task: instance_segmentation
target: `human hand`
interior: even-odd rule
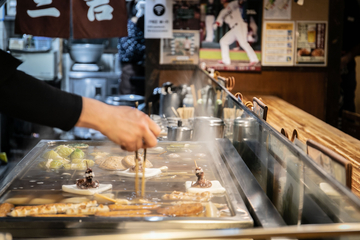
[[[213,24],[213,28],[215,31],[218,27],[218,26],[217,23]]]
[[[83,108],[80,117],[76,126],[92,128],[99,131],[110,139],[110,140],[119,145],[124,149],[128,151],[134,151],[143,148],[153,147],[157,145],[157,141],[156,137],[160,134],[160,128],[144,113],[134,108],[123,106],[111,106],[93,99],[83,97]]]

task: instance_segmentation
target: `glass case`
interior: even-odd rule
[[[208,71],[196,68],[187,83],[192,92],[194,113],[192,117],[183,121],[193,123],[192,127],[196,137],[198,128],[195,123],[201,118],[208,117],[221,119],[224,124],[224,136],[211,135],[211,129],[214,125],[205,124],[207,131],[200,133],[205,135],[204,139],[215,139],[225,149],[224,154],[232,157],[225,163],[232,175],[245,202],[255,221],[255,226],[260,226],[266,228],[273,227],[286,230],[289,226],[306,227],[317,229],[321,227],[336,228],[336,223],[357,223],[343,226],[344,235],[349,235],[352,227],[360,227],[360,199],[356,196],[346,187],[329,174],[306,154],[305,150],[289,140],[264,121],[264,109],[259,108],[255,109],[256,102],[253,110],[245,106],[240,97],[237,98],[226,89],[223,78],[211,77]],[[225,141],[231,142],[235,150],[226,146]],[[187,105],[182,102],[179,106]],[[350,229],[347,234],[345,229]]]
[[[147,196],[161,208],[179,204],[164,200],[163,195],[178,191],[184,192],[188,190],[186,181],[192,181],[195,176],[194,167],[198,165],[204,168],[208,180],[217,180],[225,190],[225,194],[213,198],[215,208],[223,215],[206,217],[208,201],[202,202],[200,215],[180,217],[159,215],[162,211],[151,210],[148,216],[126,216],[106,217],[98,215],[86,217],[67,217],[59,218],[52,216],[1,217],[1,230],[10,232],[16,237],[50,237],[55,235],[67,237],[76,236],[103,235],[101,239],[118,237],[136,239],[173,239],[175,235],[176,239],[233,238],[241,238],[268,239],[274,237],[325,239],[358,239],[360,235],[360,200],[348,189],[329,175],[302,150],[278,132],[263,120],[265,112],[260,109],[253,111],[244,105],[240,98],[235,98],[226,88],[223,80],[210,77],[208,72],[196,67],[192,72],[192,77],[181,83],[167,83],[156,90],[159,94],[158,103],[152,98],[153,112],[152,117],[163,129],[158,146],[153,149],[148,149],[148,158],[158,170],[167,165],[167,170],[146,180]],[[0,203],[5,202],[9,199],[24,200],[24,195],[31,196],[26,201],[15,205],[24,206],[42,204],[50,199],[61,203],[77,197],[73,194],[62,192],[61,185],[72,184],[83,175],[85,169],[78,169],[63,165],[53,169],[46,158],[50,151],[58,152],[61,145],[73,146],[80,142],[60,141],[40,141],[3,181],[0,186]],[[110,172],[103,169],[97,160],[95,152],[106,152],[121,159],[134,154],[124,152],[110,142],[101,142],[89,141],[84,144],[89,146],[84,152],[87,159],[94,161],[94,170],[101,183],[112,184],[112,189],[105,192],[108,197],[134,201],[134,176],[123,176],[125,169],[116,169]],[[176,136],[173,141],[168,141],[172,133]],[[110,206],[112,201],[106,201],[101,204]],[[87,200],[95,200],[94,196],[87,196]]]

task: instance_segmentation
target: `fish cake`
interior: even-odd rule
[[[113,204],[108,206],[111,211],[120,210],[130,210],[147,209],[155,209],[160,207],[160,205],[125,205],[117,204]]]
[[[170,194],[166,194],[162,196],[162,199],[165,200],[175,200],[194,201],[201,201],[199,202],[209,201],[211,198],[211,193],[207,191],[199,193],[185,192],[184,192],[175,191]]]
[[[99,165],[100,168],[108,170],[123,170],[128,169],[123,165],[122,160],[123,158],[119,156],[111,156],[107,158]]]
[[[135,166],[135,156],[133,155],[129,155],[131,156],[127,156],[123,158],[122,163],[126,168],[130,168],[134,166]],[[145,166],[146,168],[150,168],[154,166],[153,165],[149,160],[146,160]],[[143,157],[140,153],[139,155],[139,159],[140,159],[142,163],[143,161]]]
[[[7,214],[12,210],[10,209],[14,208],[14,205],[10,203],[4,203],[0,205],[0,217],[4,217],[8,215]]]
[[[147,210],[128,210],[124,211],[117,211],[103,212],[99,212],[95,214],[95,216],[110,217],[122,217],[137,216],[139,217],[148,215],[152,213],[151,211]]]
[[[166,208],[161,208],[157,209],[157,213],[169,216],[175,216],[173,217],[180,216],[188,216],[197,215],[203,212],[203,205],[200,203],[191,203],[189,204],[184,204],[172,206],[164,207]]]

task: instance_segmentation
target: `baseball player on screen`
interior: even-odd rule
[[[212,42],[214,38],[214,32],[213,25],[215,21],[215,15],[216,15],[215,11],[215,7],[214,0],[209,0],[207,1],[206,10],[206,16],[205,20],[206,32],[206,37],[205,41],[208,42]]]
[[[250,60],[250,66],[257,64],[259,61],[254,51],[250,45],[247,41],[248,27],[247,23],[245,23],[241,15],[239,4],[238,0],[233,1],[225,0],[220,0],[224,7],[220,12],[214,25],[214,29],[217,29],[217,27],[222,26],[223,22],[227,23],[231,29],[220,39],[220,43],[222,59],[221,63],[225,65],[230,65],[231,63],[229,51],[229,45],[237,40],[242,49],[244,49],[248,56]]]

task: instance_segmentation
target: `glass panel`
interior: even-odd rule
[[[224,137],[231,141],[239,154],[250,170],[261,187],[288,225],[353,222],[360,222],[360,202],[358,198],[341,184],[326,174],[325,170],[320,168],[302,151],[291,142],[258,117],[261,113],[254,114],[251,110],[244,106],[242,102],[235,99],[224,87],[222,81],[217,82],[199,69],[194,73],[194,85],[201,91],[202,101],[207,107],[202,106],[201,110],[196,112],[197,116],[202,115],[218,117],[223,119],[225,126],[225,132]],[[337,180],[342,180],[341,176]]]
[[[324,170],[345,186],[346,186],[346,170],[345,166],[340,164],[318,150],[309,146],[308,147],[308,155],[318,164],[324,168]],[[331,191],[331,189],[328,190]]]

